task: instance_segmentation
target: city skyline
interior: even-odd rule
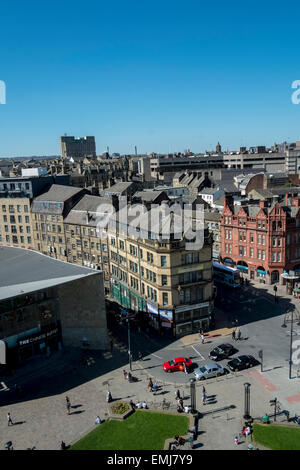
[[[98,155],[110,148],[111,153],[132,154],[136,145],[139,153],[173,153],[190,149],[195,153],[213,149],[219,140],[223,149],[257,145],[271,146],[276,142],[299,140],[299,126],[300,106],[292,103],[292,83],[299,78],[296,58],[298,49],[297,22],[299,6],[291,3],[293,15],[286,4],[275,8],[271,2],[237,5],[229,9],[220,2],[211,5],[201,5],[194,1],[184,7],[178,2],[153,3],[151,7],[134,1],[126,4],[117,1],[109,5],[92,1],[86,2],[84,11],[79,2],[52,2],[51,7],[31,1],[25,5],[18,1],[14,10],[10,4],[3,5],[0,39],[3,45],[0,78],[6,84],[6,104],[0,104],[0,157],[10,157],[59,154],[59,136],[65,134],[77,136],[95,135]]]

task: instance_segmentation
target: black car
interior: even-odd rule
[[[227,358],[231,355],[235,353],[236,349],[230,344],[222,344],[212,350],[209,355],[209,358],[214,360],[215,361]]]
[[[235,358],[228,362],[228,366],[231,371],[243,370],[253,366],[257,364],[256,360],[253,356],[249,355],[243,355]]]

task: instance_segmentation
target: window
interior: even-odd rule
[[[27,237],[28,244],[31,244],[32,242],[31,237]]]
[[[28,212],[28,206],[26,205],[24,205],[24,212]]]
[[[253,243],[254,242],[254,238],[253,233],[250,233],[250,243]]]
[[[162,275],[162,286],[166,286],[167,284],[167,275]]]
[[[163,293],[163,303],[164,307],[166,305],[168,305],[168,293]]]
[[[277,262],[281,262],[281,252],[278,252],[277,255]]]
[[[265,252],[266,251],[262,250],[262,260],[265,260]]]
[[[14,244],[17,244],[18,243],[18,239],[17,236],[13,235],[15,236],[12,236],[12,240]]]
[[[5,214],[3,217],[3,221],[6,222],[7,222],[7,217]]]
[[[272,252],[272,262],[276,262],[276,252]]]
[[[6,212],[6,206],[4,205],[2,205],[2,212]]]
[[[252,259],[254,255],[254,251],[253,248],[250,248],[250,256]]]
[[[258,259],[261,259],[261,250],[257,250],[257,255]]]
[[[149,252],[147,252],[147,261],[151,264],[153,264],[153,254]]]
[[[163,267],[167,266],[167,260],[166,256],[161,256],[161,266]]]
[[[22,223],[22,216],[18,216],[18,223]],[[36,225],[38,225],[37,223]]]
[[[6,237],[6,242],[10,243],[8,242],[10,242],[10,238],[7,234]]]

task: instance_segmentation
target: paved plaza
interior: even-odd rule
[[[200,366],[208,361],[209,350],[223,342],[231,342],[232,325],[228,324],[228,310],[232,316],[238,315],[239,323],[244,339],[235,343],[239,354],[253,354],[257,359],[260,348],[264,351],[263,372],[260,365],[246,371],[231,373],[205,382],[208,399],[204,406],[201,402],[202,382],[196,382],[197,409],[200,413],[199,434],[194,448],[201,450],[222,449],[246,450],[249,442],[243,442],[238,446],[234,446],[234,437],[240,432],[244,410],[244,382],[251,383],[250,413],[254,417],[260,417],[266,413],[273,414],[268,401],[277,397],[283,410],[288,410],[291,416],[300,413],[300,379],[296,377],[296,366],[292,370],[292,380],[289,380],[289,325],[285,329],[281,327],[285,312],[292,303],[297,305],[298,300],[286,295],[283,288],[279,289],[281,296],[279,304],[275,305],[271,288],[266,286],[262,289],[253,286],[248,290],[244,290],[238,299],[233,296],[228,298],[229,302],[218,315],[217,329],[207,334],[203,345],[197,333],[171,341],[132,333],[132,352],[143,351],[143,361],[134,361],[132,374],[138,381],[131,383],[124,379],[123,370],[129,371],[126,328],[121,326],[113,332],[114,346],[112,351],[85,352],[85,356],[90,359],[88,367],[82,362],[82,351],[70,350],[57,352],[48,359],[37,357],[15,373],[13,377],[3,377],[0,392],[0,448],[4,449],[5,443],[11,440],[15,449],[24,449],[34,446],[38,449],[59,449],[62,439],[69,445],[95,427],[94,422],[97,415],[106,420],[109,415],[105,391],[110,390],[114,400],[146,400],[151,410],[167,409],[174,413],[176,409],[175,393],[178,388],[186,403],[190,405],[190,380],[194,375],[181,372],[166,374],[162,369],[162,363],[179,355],[192,357],[194,363]],[[155,395],[148,391],[147,384],[150,377],[160,385],[160,391]],[[17,398],[12,389],[15,382],[24,389],[24,396]],[[65,396],[70,398],[72,408],[69,416],[65,405]],[[14,425],[7,426],[7,412],[10,412]],[[299,326],[295,325],[294,335],[297,340]],[[280,414],[277,421],[285,421],[285,415]],[[221,361],[225,368],[228,361]],[[242,308],[248,304],[247,309]]]

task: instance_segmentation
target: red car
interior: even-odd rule
[[[180,358],[175,358],[172,360],[164,363],[163,366],[163,370],[168,373],[180,370],[180,371],[184,371],[184,364],[186,367],[186,369],[188,369],[192,366],[192,362],[190,358],[178,357]]]

